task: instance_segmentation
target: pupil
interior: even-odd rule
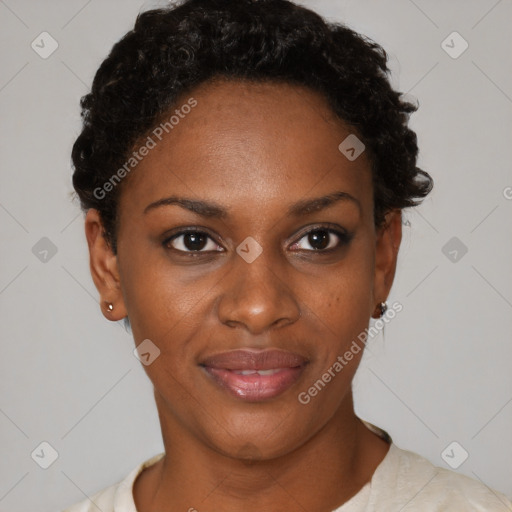
[[[309,234],[308,241],[314,249],[323,249],[328,246],[329,242],[329,233],[323,229],[319,231],[315,231]]]
[[[192,250],[201,250],[205,245],[207,237],[202,233],[189,233],[184,236],[184,244],[187,249]]]

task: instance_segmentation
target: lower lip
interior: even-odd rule
[[[300,378],[305,366],[291,368],[284,368],[273,374],[269,375],[262,375],[256,374],[244,375],[238,374],[230,370],[208,367],[204,367],[207,373],[212,376],[214,381],[231,394],[236,397],[243,400],[253,402],[261,401],[273,398],[281,394],[293,385]]]

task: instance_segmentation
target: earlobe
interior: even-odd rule
[[[89,250],[91,276],[100,295],[100,307],[105,317],[110,320],[117,321],[127,316],[127,314],[121,289],[120,279],[117,262],[117,257],[113,252],[104,235],[103,225],[98,210],[94,209],[89,209],[86,215],[85,222],[85,232]]]
[[[402,236],[402,222],[401,209],[390,211],[385,217],[384,225],[378,230],[376,238],[373,301],[379,303],[385,301],[389,294],[394,279],[399,249]]]

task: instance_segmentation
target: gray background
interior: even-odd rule
[[[512,458],[512,340],[512,187],[511,159],[512,77],[510,64],[512,1],[309,0],[303,3],[333,20],[343,21],[382,44],[390,55],[394,86],[418,99],[420,107],[410,124],[417,131],[421,150],[419,165],[434,175],[435,190],[419,209],[405,212],[404,234],[395,283],[389,300],[402,302],[404,310],[372,342],[354,382],[358,415],[386,429],[400,447],[416,451],[442,467],[449,467],[440,454],[455,440],[470,456],[457,470],[512,496],[510,465]],[[120,323],[108,323],[100,313],[96,291],[89,273],[82,217],[71,197],[70,148],[80,128],[78,99],[87,92],[93,74],[112,46],[132,25],[137,13],[158,4],[140,1],[56,0],[52,1],[0,0],[1,75],[0,80],[1,135],[0,234],[2,242],[0,276],[1,331],[0,462],[0,511],[56,511],[122,479],[136,465],[163,449],[151,386],[133,352],[133,341]],[[30,456],[43,440],[51,444],[60,456],[47,470],[41,468]],[[30,47],[44,30],[50,33],[60,47],[45,60]],[[451,58],[440,43],[456,30],[470,45],[458,58]],[[452,53],[463,48],[457,36],[447,41]],[[462,450],[456,446],[451,460],[460,458]],[[53,256],[49,245],[46,236],[58,251]]]

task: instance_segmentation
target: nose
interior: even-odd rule
[[[286,274],[263,252],[253,263],[248,263],[237,255],[227,278],[223,280],[221,295],[217,303],[217,311],[219,319],[222,323],[230,327],[244,328],[253,335],[261,334],[268,330],[286,326],[295,323],[300,316],[300,307],[293,295],[291,283],[286,283]]]

